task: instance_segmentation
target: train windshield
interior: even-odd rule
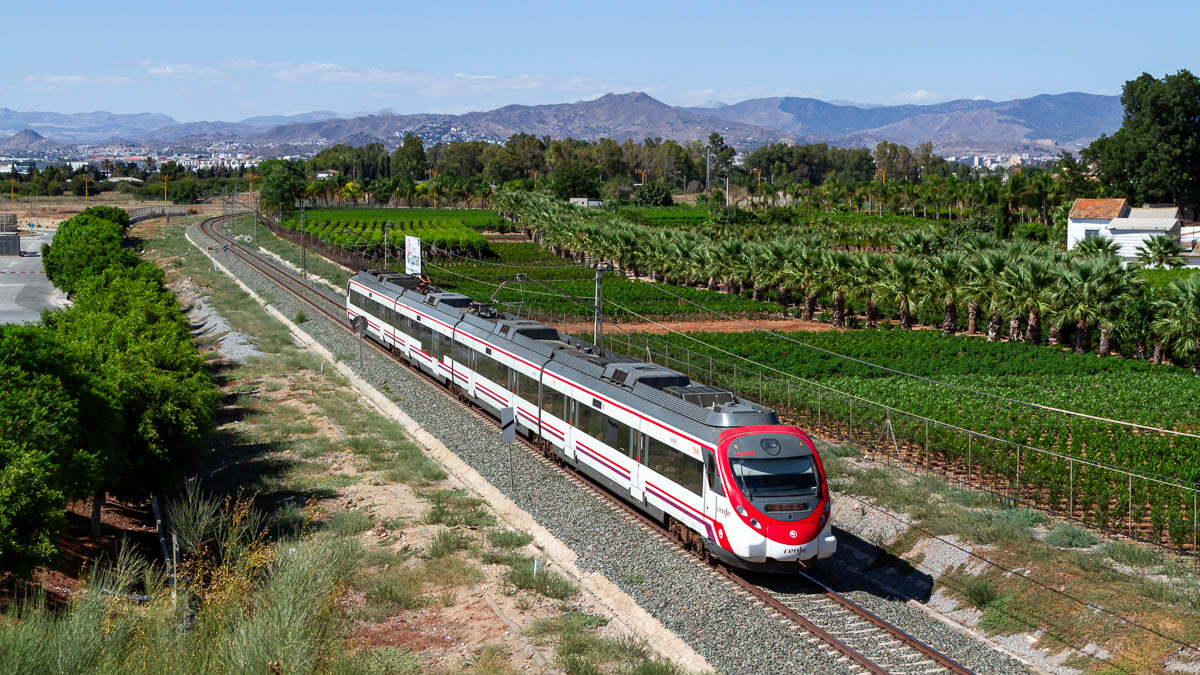
[[[805,456],[778,458],[730,458],[730,466],[734,477],[743,494],[749,499],[762,498],[808,496],[818,494],[818,478],[811,456]]]

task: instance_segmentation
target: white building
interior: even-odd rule
[[[1109,238],[1119,245],[1118,255],[1127,263],[1136,259],[1137,249],[1153,236],[1166,234],[1178,240],[1181,232],[1181,221],[1178,207],[1172,206],[1165,207],[1131,208],[1126,199],[1077,199],[1069,215],[1067,233],[1067,249],[1071,250],[1085,239],[1100,237]]]

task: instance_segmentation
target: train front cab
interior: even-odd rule
[[[779,425],[763,425],[730,429],[721,433],[715,457],[716,471],[707,498],[724,530],[719,538],[731,551],[710,542],[710,551],[725,563],[744,568],[767,571],[785,571],[803,562],[826,558],[836,551],[836,539],[831,533],[830,513],[831,499],[820,459],[810,439],[798,428]]]

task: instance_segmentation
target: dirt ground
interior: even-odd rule
[[[99,195],[92,195],[85,201],[84,197],[65,195],[53,197],[37,197],[31,205],[29,198],[22,201],[19,197],[13,202],[6,198],[0,199],[0,213],[15,213],[21,226],[31,222],[40,227],[52,227],[82,211],[86,206],[103,205],[115,206],[128,210],[145,207],[162,205],[162,200],[142,200],[129,194],[106,192]],[[215,215],[220,213],[220,204],[208,202],[188,206],[189,210],[206,215]]]
[[[657,334],[664,334],[671,331],[680,332],[697,332],[701,331],[725,333],[744,332],[749,330],[747,323],[759,329],[779,331],[825,331],[834,329],[827,323],[794,319],[773,320],[769,319],[759,320],[748,319],[741,321],[718,320],[712,321],[675,321],[656,323],[620,323],[618,331]],[[590,321],[555,325],[559,330],[568,333],[589,333],[594,326]]]

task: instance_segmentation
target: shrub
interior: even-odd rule
[[[532,536],[526,533],[508,530],[497,530],[488,534],[490,544],[496,548],[505,549],[517,549],[525,546],[532,541]]]
[[[968,581],[964,589],[964,594],[971,605],[977,608],[982,609],[997,599],[1001,595],[996,588],[989,580],[979,579],[973,579]]]
[[[1076,525],[1061,523],[1047,534],[1044,541],[1051,546],[1066,548],[1087,548],[1099,543],[1099,538],[1087,530]]]

